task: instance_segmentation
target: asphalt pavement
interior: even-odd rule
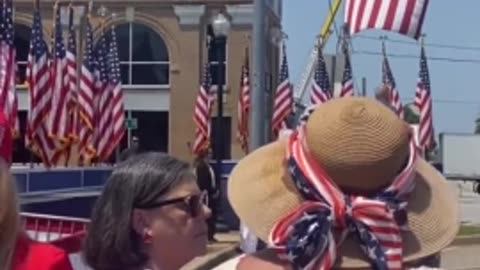
[[[473,190],[473,182],[463,182],[457,181],[459,182],[451,182],[452,189],[453,189],[457,192],[461,207],[462,222],[468,224],[480,224],[480,194],[474,193]]]

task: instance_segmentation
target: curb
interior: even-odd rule
[[[449,245],[452,246],[456,246],[471,245],[475,245],[480,244],[480,234],[476,234],[472,235],[464,236],[459,236],[454,239],[454,241]]]
[[[213,256],[207,261],[195,267],[193,270],[209,270],[215,267],[225,261],[238,254],[237,249],[238,251],[239,245],[235,244],[219,252]]]
[[[231,246],[224,249],[213,256],[207,261],[193,268],[193,270],[209,270],[215,267],[234,256],[238,254],[239,245],[236,244]],[[475,245],[480,244],[480,234],[474,234],[476,235],[462,236],[456,237],[455,240],[448,246],[456,246]]]

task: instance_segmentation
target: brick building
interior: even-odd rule
[[[121,146],[126,148],[129,136],[137,136],[148,149],[165,151],[185,159],[191,159],[189,147],[194,137],[193,108],[201,77],[202,67],[205,61],[210,60],[214,86],[219,83],[216,74],[219,65],[225,66],[224,90],[224,159],[236,159],[242,155],[236,136],[237,118],[237,107],[241,70],[245,50],[251,43],[253,15],[253,0],[139,0],[135,1],[113,0],[94,1],[92,16],[96,38],[100,33],[100,18],[95,11],[102,6],[106,7],[109,14],[116,14],[103,21],[105,29],[114,26],[118,37],[125,105],[127,117],[136,119],[137,129],[129,130]],[[24,132],[29,103],[24,80],[31,31],[33,3],[31,0],[14,0],[15,42],[17,50],[19,107],[22,133]],[[268,0],[267,29],[267,46],[266,65],[267,90],[271,93],[275,88],[277,81],[279,46],[278,34],[281,27],[281,0]],[[215,54],[206,50],[206,41],[211,32],[210,20],[221,10],[231,21],[231,28],[224,51],[226,61],[220,64],[216,59]],[[52,37],[53,1],[42,0],[40,4],[45,37]],[[76,8],[76,18],[80,37],[83,13],[88,2],[76,0],[72,2]],[[23,140],[18,140],[16,147],[15,161],[27,161],[29,154],[24,149]],[[70,1],[59,2],[65,11]],[[213,116],[217,115],[214,108]]]

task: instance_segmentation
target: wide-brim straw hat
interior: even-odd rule
[[[332,179],[345,194],[374,194],[389,185],[405,165],[409,155],[409,145],[412,134],[410,127],[393,112],[380,103],[372,99],[354,97],[334,99],[320,106],[313,112],[306,124],[306,145],[315,160],[320,163]],[[275,223],[296,209],[304,200],[296,188],[290,176],[286,161],[287,140],[281,139],[256,150],[240,160],[230,175],[228,189],[229,200],[235,212],[246,226],[263,241],[268,242],[270,232]],[[435,254],[450,244],[457,234],[459,227],[459,205],[456,195],[443,176],[424,159],[418,158],[415,165],[415,188],[408,198],[408,221],[409,231],[402,232],[404,261],[409,262]],[[355,237],[350,234],[338,248],[336,267],[347,268],[362,268],[370,266]]]

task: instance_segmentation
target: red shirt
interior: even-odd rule
[[[12,262],[12,270],[73,270],[73,269],[68,256],[66,252],[52,245],[44,243],[39,243],[32,240],[25,236],[20,236],[17,241]]]

